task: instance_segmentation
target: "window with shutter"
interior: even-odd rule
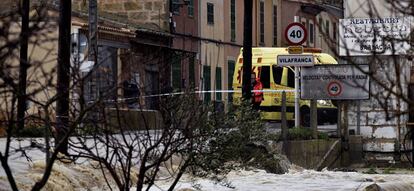
[[[229,60],[228,63],[228,88],[229,90],[233,90],[232,84],[233,82],[233,75],[235,68],[235,61],[231,60]],[[230,102],[232,102],[232,97],[233,93],[229,93],[228,96],[229,103]]]
[[[235,16],[236,18],[235,11],[235,0],[231,0],[230,16],[231,22],[231,41],[234,42],[236,38],[236,20]]]
[[[209,66],[203,66],[203,83],[204,91],[210,91],[211,89],[211,67]],[[205,103],[209,103],[211,100],[211,98],[210,93],[204,93],[204,101]]]
[[[207,3],[207,23],[213,25],[214,23],[214,4],[210,3]]]
[[[264,2],[262,1],[260,1],[260,42],[263,46],[264,42]]]
[[[192,55],[189,59],[189,84],[191,88],[195,87],[195,57],[193,56]]]
[[[188,9],[188,16],[193,17],[194,15],[194,0],[189,0],[189,4],[187,5]]]
[[[222,90],[222,76],[221,67],[217,67],[216,70],[216,74],[215,72],[216,76],[215,75],[216,82],[216,90]],[[217,101],[221,101],[222,99],[222,93],[220,92],[216,92],[216,99]]]

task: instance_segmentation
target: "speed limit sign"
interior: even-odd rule
[[[305,28],[306,27],[299,23],[292,23],[288,25],[285,31],[285,37],[289,44],[294,45],[300,45],[306,41],[307,37],[307,32]]]

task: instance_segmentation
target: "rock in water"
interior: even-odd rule
[[[250,143],[245,146],[245,150],[247,151],[243,157],[247,164],[264,170],[269,173],[282,174],[287,173],[291,165],[291,164],[287,158],[287,157],[279,153],[276,153],[269,150],[268,147],[260,143]]]
[[[266,158],[262,163],[262,168],[267,171],[266,172],[270,173],[279,174],[283,174],[288,172],[291,165],[286,156],[279,154],[274,154],[269,157]]]
[[[410,191],[414,190],[414,187],[408,183],[404,182],[388,182],[386,183],[374,183],[364,188],[364,191]]]
[[[370,185],[366,187],[365,187],[364,191],[383,191],[380,186],[375,183]]]

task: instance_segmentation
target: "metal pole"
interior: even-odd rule
[[[342,104],[342,109],[341,116],[342,114],[341,121],[341,129],[342,133],[341,136],[342,144],[341,142],[342,150],[342,156],[341,165],[346,166],[350,165],[349,164],[349,141],[348,119],[348,103],[345,101],[343,101]]]
[[[281,117],[281,128],[283,141],[282,150],[284,154],[287,154],[287,146],[288,132],[286,116],[286,93],[284,90],[282,93],[282,100]]]
[[[242,96],[245,101],[250,101],[252,95],[251,94],[252,85],[251,82],[252,58],[252,14],[253,10],[252,6],[253,2],[250,0],[244,0],[244,31],[243,52],[243,64],[242,71],[243,69],[242,91]]]
[[[88,60],[91,61],[96,61],[95,57],[97,56],[97,0],[89,0],[89,16],[88,21],[89,27],[88,25],[89,33],[89,51]]]
[[[342,117],[341,119],[342,113],[342,101],[338,101],[337,104],[338,102],[337,106],[338,110],[337,117],[337,137],[340,138],[342,137],[341,129],[342,119],[341,121]]]
[[[99,89],[100,82],[98,78],[99,74],[99,71],[96,71],[97,63],[98,46],[97,41],[97,0],[89,0],[89,10],[88,15],[89,13],[88,21],[89,39],[88,60],[89,62],[93,62],[93,71],[91,71],[90,79],[86,80],[88,81],[89,88],[88,86],[88,91],[93,93],[87,93],[90,94],[92,95],[88,95],[88,101],[92,101],[89,99],[97,99],[99,95],[100,87]],[[91,90],[92,87],[89,84],[94,82],[96,86]]]
[[[60,152],[67,154],[68,150],[68,144],[67,133],[69,133],[68,124],[69,126],[69,104],[70,68],[70,64],[71,26],[71,1],[61,0],[59,2],[59,27],[58,50],[58,55],[57,78],[57,92],[58,98],[56,104],[56,118],[57,136],[58,144],[55,145],[61,144],[61,146],[57,148]]]
[[[299,67],[295,66],[295,127],[299,127],[300,123],[300,112],[299,97],[300,93],[299,80]],[[294,16],[294,22],[299,22],[299,16]]]
[[[361,116],[360,111],[361,113],[360,108],[361,110],[360,106],[361,102],[359,99],[357,102],[357,130],[356,135],[360,135],[360,126]]]
[[[312,99],[310,102],[310,120],[311,124],[310,124],[312,131],[312,137],[313,139],[317,139],[318,138],[317,123],[317,101],[316,99]]]

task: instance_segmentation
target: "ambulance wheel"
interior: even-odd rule
[[[305,106],[301,108],[300,113],[300,123],[302,127],[310,127],[310,109],[307,107]]]

